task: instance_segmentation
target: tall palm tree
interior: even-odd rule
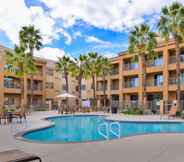
[[[168,41],[170,39],[168,38],[173,38],[175,43],[176,55],[176,72],[177,90],[177,109],[180,110],[180,94],[181,96],[180,87],[180,49],[179,45],[184,39],[184,8],[183,4],[176,2],[175,2],[170,5],[171,6],[166,6],[162,8],[161,12],[161,16],[158,25],[158,30],[162,38],[163,38]]]
[[[100,74],[100,59],[98,53],[94,52],[90,52],[89,54],[88,52],[88,66],[89,74],[92,78],[92,82],[93,96],[93,106],[95,110],[96,108],[96,88],[95,77],[98,77]]]
[[[34,53],[34,50],[40,50],[40,49],[42,46],[42,38],[39,30],[34,27],[33,25],[28,25],[30,26],[23,26],[19,33],[19,35],[20,45],[23,46],[30,56],[33,57]],[[31,76],[30,82],[31,88],[30,101],[30,105],[32,108],[33,96],[34,91],[33,86],[33,75],[36,73],[30,74]]]
[[[28,56],[25,52],[25,48],[23,47],[21,47],[15,46],[14,51],[6,51],[6,62],[8,66],[7,70],[13,72],[16,76],[21,78],[21,107],[22,111],[25,111],[25,104],[26,104],[24,100],[24,76],[28,75],[35,72],[36,71],[36,67],[34,63],[34,59],[29,55]]]
[[[100,75],[102,75],[103,81],[103,97],[104,95],[103,99],[103,103],[104,109],[106,104],[107,99],[106,94],[106,77],[109,73],[110,74],[112,66],[111,65],[109,60],[108,59],[108,58],[100,56]]]
[[[151,31],[149,26],[146,24],[142,24],[139,26],[135,26],[134,29],[130,32],[129,39],[129,47],[128,49],[130,54],[134,54],[137,59],[138,57],[141,63],[142,69],[141,73],[142,77],[142,83],[143,91],[141,104],[144,105],[146,105],[146,67],[145,62],[147,58],[150,59],[151,59],[155,56],[154,49],[157,45],[157,43],[156,39],[157,35],[153,32]]]
[[[67,94],[69,91],[69,83],[68,79],[70,72],[71,65],[72,63],[71,59],[67,56],[63,56],[62,58],[59,58],[58,62],[56,64],[56,69],[57,71],[62,73],[62,75],[64,75],[66,90]],[[68,99],[66,99],[67,110],[69,106],[68,103],[69,105],[68,100]]]
[[[71,65],[70,71],[71,71],[72,76],[76,77],[78,80],[78,94],[79,104],[79,108],[81,108],[82,100],[81,90],[82,84],[82,80],[83,78],[87,79],[89,75],[89,72],[87,66],[88,68],[87,64],[88,66],[88,56],[86,55],[80,55],[78,59],[75,59]]]

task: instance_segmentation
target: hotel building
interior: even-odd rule
[[[66,91],[66,87],[64,77],[61,73],[56,71],[56,62],[53,61],[40,58],[35,58],[36,62],[37,69],[37,73],[33,78],[33,105],[35,108],[44,107],[49,103],[46,101],[51,101],[52,105],[53,108],[57,107],[58,100],[56,96]],[[6,65],[5,58],[5,50],[7,50],[8,49],[0,45],[0,109],[4,106],[11,106],[20,107],[22,101],[26,105],[30,105],[30,97],[31,91],[30,80],[30,76],[25,76],[24,79],[24,96],[22,96],[21,91],[21,85],[20,87],[21,82],[20,78],[15,75],[12,73],[6,71],[5,69]],[[70,93],[77,96],[78,95],[77,90],[77,82],[76,78],[70,77],[69,78],[69,93]],[[84,85],[90,81],[83,81],[82,90],[82,96],[85,100],[86,96],[86,95],[90,95],[90,90],[87,89],[89,84]],[[78,104],[77,99],[73,103],[74,105]]]
[[[148,108],[153,109],[159,109],[158,101],[162,100],[168,104],[174,100],[176,100],[176,59],[175,46],[174,42],[171,41],[167,43],[160,43],[154,51],[158,53],[158,57],[153,60],[146,60],[146,97]],[[137,104],[141,103],[143,97],[142,94],[143,90],[142,83],[142,72],[143,72],[141,64],[142,64],[141,59],[134,63],[132,60],[133,56],[126,51],[119,53],[119,56],[109,59],[113,67],[110,75],[107,76],[105,82],[106,92],[107,96],[110,101],[118,101],[122,107],[128,105],[133,104]],[[181,50],[180,59],[181,65],[180,63],[181,72],[180,76],[181,84],[181,100],[184,100],[184,50],[184,46],[182,43],[180,46]],[[97,87],[97,97],[100,102],[101,106],[103,102],[103,81],[101,77],[98,77],[96,81]],[[183,106],[183,102],[181,105]]]

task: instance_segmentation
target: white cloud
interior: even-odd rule
[[[65,52],[62,50],[57,48],[45,47],[40,50],[38,51],[35,51],[35,55],[34,56],[43,58],[55,61],[57,61],[59,56],[60,57],[61,57],[65,55]]]
[[[8,37],[13,43],[18,44],[18,33],[22,26],[33,24],[34,24],[36,28],[40,29],[43,39],[43,44],[47,44],[51,43],[54,39],[59,39],[60,35],[63,35],[66,39],[66,43],[70,44],[72,40],[69,34],[63,29],[59,27],[56,27],[56,20],[49,15],[50,14],[49,12],[45,12],[41,6],[32,6],[29,8],[26,6],[24,0],[7,0],[1,2],[0,13],[0,30],[4,31]]]
[[[116,31],[121,31],[130,28],[135,25],[136,25],[145,21],[144,17],[152,15],[159,13],[162,6],[169,4],[176,0],[119,0],[66,0],[39,0],[46,4],[51,10],[52,17],[56,18],[60,18],[64,21],[65,27],[74,25],[77,20],[82,20],[87,23],[94,26],[101,28],[108,29]],[[183,3],[184,3],[184,0],[178,0]]]
[[[104,45],[111,45],[111,42],[105,41],[102,40],[94,36],[85,36],[85,41],[89,43],[92,43]]]

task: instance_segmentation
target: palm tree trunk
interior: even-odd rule
[[[69,93],[69,89],[68,80],[68,74],[65,70],[65,80],[66,88],[66,92]],[[69,109],[69,102],[67,97],[66,99],[66,111],[70,110]]]
[[[30,96],[30,107],[32,110],[33,106],[33,97],[34,93],[33,84],[33,74],[31,74],[30,77],[30,89],[31,87]],[[33,48],[30,48],[30,54],[32,58],[33,56]]]
[[[95,77],[93,73],[92,77],[93,91],[93,105],[95,111],[96,109],[96,90],[95,81]]]
[[[105,74],[103,72],[103,97],[104,95],[103,102],[104,109],[105,111],[106,101],[106,91],[105,78]]]
[[[33,99],[34,91],[33,87],[34,89],[33,84],[33,75],[31,75],[30,78],[30,89],[31,87],[30,91],[31,89],[30,94],[30,108],[33,108]]]
[[[82,103],[81,92],[81,86],[82,78],[83,77],[79,76],[78,81],[78,95],[79,107],[80,111],[82,107]]]
[[[145,59],[145,55],[143,54],[140,55],[141,59],[140,57],[141,61],[142,65],[141,64],[142,68],[142,85],[143,89],[142,94],[143,92],[142,97],[143,95],[142,102],[142,107],[143,105],[146,109],[147,108],[146,103],[146,72]]]
[[[181,90],[180,85],[180,53],[179,42],[176,40],[175,44],[176,42],[176,73],[177,87],[177,110],[180,111],[181,111],[180,100],[181,95],[181,91],[180,88]]]
[[[24,77],[22,77],[21,80],[21,112],[25,112],[25,104],[24,91]]]

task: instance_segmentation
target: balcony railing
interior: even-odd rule
[[[18,84],[13,83],[9,83],[5,82],[4,85],[5,88],[11,88],[16,89],[20,89],[22,87]]]
[[[124,70],[131,70],[138,69],[138,63],[131,63],[127,64],[124,64]]]
[[[172,85],[176,85],[177,83],[177,82],[176,78],[172,77],[173,78],[169,78],[169,84]],[[184,79],[182,78],[180,78],[180,84],[184,84]]]
[[[97,86],[97,91],[103,91],[104,89],[104,87],[103,86],[99,86],[98,88]],[[106,85],[105,90],[107,90],[107,86]]]
[[[138,83],[133,83],[129,81],[128,81],[124,83],[124,87],[127,88],[134,88],[138,87]]]
[[[154,60],[148,61],[146,63],[147,68],[148,67],[159,66],[163,65],[163,58],[159,58]]]
[[[155,79],[151,80],[147,80],[146,82],[146,86],[150,87],[155,86],[162,86],[163,84],[163,80]]]
[[[43,89],[42,86],[34,85],[33,86],[33,90],[37,90],[41,91]],[[27,90],[31,90],[31,86],[29,84],[27,88],[29,89]]]
[[[112,75],[116,75],[119,74],[119,69],[117,68],[113,68],[115,69],[112,69],[110,74]]]
[[[174,55],[170,56],[169,57],[169,64],[173,64],[176,63],[176,56]],[[180,55],[180,62],[184,62],[184,55]]]
[[[119,85],[111,85],[111,90],[119,90]]]

